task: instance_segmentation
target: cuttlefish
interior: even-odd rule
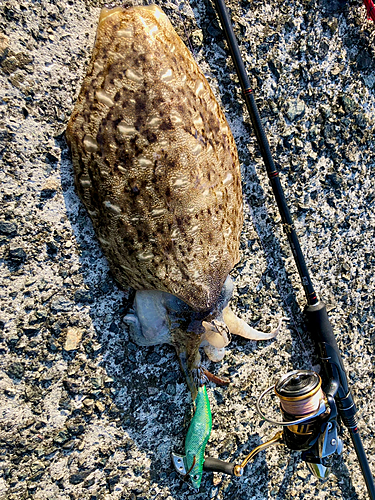
[[[196,376],[202,376],[199,347],[203,346],[209,358],[217,361],[222,359],[231,334],[262,340],[272,338],[277,332],[263,333],[252,328],[232,312],[228,305],[234,287],[229,273],[239,260],[239,240],[243,222],[243,206],[240,167],[235,143],[227,121],[203,73],[161,9],[155,5],[101,10],[93,55],[76,104],[67,127],[66,137],[71,150],[77,191],[87,209],[99,240],[113,274],[120,286],[132,286],[136,291],[133,309],[124,319],[136,344],[147,346],[170,342],[175,348],[194,398],[196,391]]]

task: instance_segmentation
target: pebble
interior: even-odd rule
[[[27,255],[23,248],[19,247],[15,247],[17,248],[12,248],[9,250],[8,259],[12,261],[17,264],[21,264],[26,261]]]
[[[198,47],[201,47],[203,43],[204,36],[202,30],[198,29],[199,30],[194,30],[191,34],[191,38],[194,45]]]
[[[105,405],[100,401],[96,401],[95,404],[96,409],[101,413],[105,411]]]
[[[67,351],[72,351],[77,349],[82,339],[83,331],[83,330],[78,328],[72,327],[67,328],[66,337],[64,344],[64,350]]]
[[[51,178],[46,181],[42,187],[40,196],[42,200],[46,200],[52,198],[56,193],[58,189],[59,185],[56,179]]]
[[[76,485],[84,481],[88,474],[86,473],[75,473],[77,474],[72,474],[69,479],[69,482],[74,485]]]
[[[67,312],[72,310],[73,306],[73,302],[68,299],[64,297],[60,297],[56,299],[51,303],[51,309],[56,312]]]
[[[81,289],[76,291],[74,296],[75,302],[85,303],[90,304],[94,302],[94,298],[92,292],[89,290],[83,289]]]
[[[297,471],[297,476],[301,479],[306,479],[310,474],[308,470],[302,469]]]
[[[342,101],[345,111],[348,113],[352,112],[356,107],[356,103],[355,102],[350,96],[346,95],[345,94],[342,98]]]
[[[339,174],[336,172],[332,172],[334,173],[328,174],[326,176],[326,181],[330,184],[335,188],[339,188],[343,183],[343,177]]]
[[[7,50],[9,46],[9,37],[2,33],[0,33],[0,60],[5,57]]]
[[[299,99],[292,99],[294,100],[289,100],[287,103],[287,107],[286,114],[289,120],[292,121],[296,120],[296,118],[300,118],[305,112],[305,102]]]
[[[5,388],[4,390],[4,394],[7,396],[12,398],[16,396],[17,392],[14,388]]]
[[[8,366],[7,372],[9,376],[13,378],[20,379],[23,377],[24,371],[24,367],[23,363],[16,361],[15,361]]]
[[[15,236],[17,233],[17,226],[15,222],[0,221],[0,234],[8,236]]]
[[[3,71],[8,75],[10,75],[19,69],[24,69],[31,73],[33,72],[33,66],[31,65],[33,58],[29,54],[21,53],[14,54],[10,51],[2,61],[1,66]]]

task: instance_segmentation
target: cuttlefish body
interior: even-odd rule
[[[132,286],[136,291],[133,312],[125,317],[134,340],[140,345],[153,345],[166,342],[174,345],[194,396],[196,392],[192,373],[199,368],[200,358],[198,349],[202,343],[209,357],[214,360],[221,360],[232,333],[255,339],[270,339],[275,333],[264,334],[253,329],[234,315],[228,306],[233,287],[229,273],[239,259],[239,239],[243,221],[240,167],[235,143],[224,115],[199,67],[161,9],[153,5],[145,7],[102,9],[93,55],[76,104],[68,125],[66,136],[71,149],[77,190],[90,215],[99,240],[115,277],[121,286]]]

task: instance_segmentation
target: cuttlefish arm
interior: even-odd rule
[[[231,339],[230,332],[228,328],[224,323],[220,323],[217,321],[208,322],[204,321],[203,320],[202,325],[205,329],[202,339],[201,345],[204,349],[207,356],[211,361],[217,362],[222,360],[225,354],[225,347],[229,344]]]
[[[206,322],[202,323],[205,329],[202,339],[201,345],[204,349],[206,354],[210,360],[216,362],[222,360],[225,354],[225,348],[229,343],[231,339],[231,334],[238,335],[251,340],[268,340],[274,338],[280,331],[283,319],[284,320],[288,318],[280,318],[277,328],[268,333],[262,332],[250,326],[244,321],[236,316],[230,308],[226,306],[223,311],[223,319],[224,323],[220,323],[216,321],[210,323]]]
[[[228,327],[231,334],[238,335],[251,340],[268,340],[274,338],[280,331],[283,320],[288,319],[283,317],[279,321],[277,328],[268,333],[262,332],[249,326],[246,322],[236,316],[231,309],[227,306],[223,311],[223,318],[225,323]]]

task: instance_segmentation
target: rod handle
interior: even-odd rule
[[[327,312],[326,305],[321,301],[314,305],[310,305],[306,306],[304,311],[308,322],[309,329],[318,351],[321,360],[322,370],[323,388],[326,394],[335,398],[339,412],[345,424],[348,428],[355,428],[357,424],[355,415],[357,411],[350,390],[345,370],[341,356]]]

